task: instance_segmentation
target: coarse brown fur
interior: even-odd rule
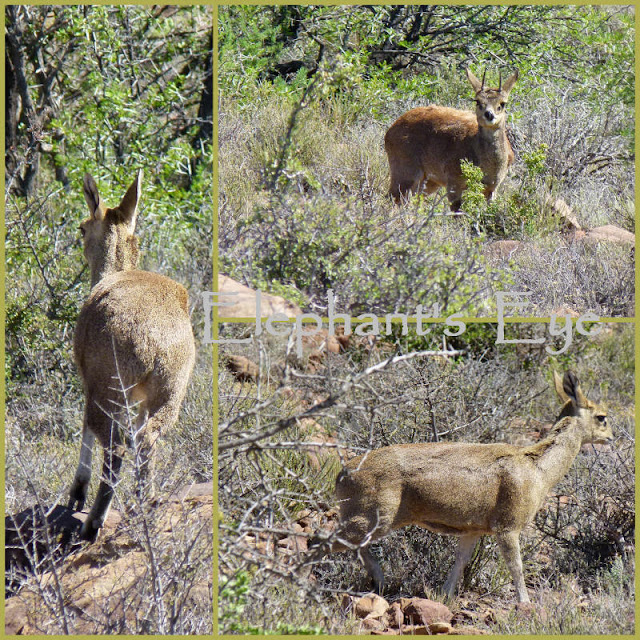
[[[385,146],[390,168],[390,195],[399,203],[424,189],[428,195],[445,186],[452,211],[460,210],[462,193],[467,187],[461,169],[461,160],[469,161],[482,168],[485,198],[490,200],[495,189],[505,178],[508,168],[514,162],[514,154],[506,135],[505,105],[518,76],[517,70],[498,89],[484,88],[484,75],[482,81],[478,80],[471,71],[467,70],[468,79],[475,92],[476,113],[433,105],[412,109],[396,120],[385,135]]]
[[[124,451],[123,428],[131,415],[136,415],[133,440],[137,450],[143,484],[150,488],[153,446],[160,433],[175,424],[196,356],[188,308],[188,296],[184,287],[162,275],[136,269],[138,257],[137,239],[134,235],[141,178],[140,172],[117,208],[104,207],[92,176],[86,174],[84,181],[84,192],[91,216],[80,225],[83,237],[84,253],[91,271],[91,292],[79,315],[74,336],[74,358],[82,379],[86,401],[80,462],[70,492],[69,507],[81,510],[86,500],[91,472],[91,450],[96,437],[104,449],[103,472],[96,499],[82,529],[82,538],[93,540],[107,516]]]
[[[563,380],[554,372],[555,386],[564,406],[550,434],[540,443],[523,447],[507,444],[439,443],[405,444],[388,446],[350,460],[337,478],[336,493],[340,503],[340,537],[349,544],[358,546],[358,552],[378,588],[382,592],[384,581],[381,568],[368,549],[370,542],[386,535],[392,530],[414,524],[438,533],[460,536],[455,565],[445,585],[445,592],[452,598],[461,573],[481,535],[496,535],[501,552],[514,579],[518,600],[525,603],[529,600],[523,577],[518,535],[532,520],[551,488],[567,473],[583,444],[608,442],[613,436],[604,410],[584,396],[574,375],[567,371]],[[344,551],[350,546],[338,543],[332,546],[333,551]]]

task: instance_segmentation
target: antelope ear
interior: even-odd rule
[[[137,218],[137,207],[141,189],[142,171],[139,170],[134,181],[132,183],[123,197],[118,209],[122,217],[122,221],[127,223],[131,234],[134,232]]]
[[[482,82],[473,74],[469,68],[467,68],[466,71],[468,79],[476,94],[482,90]]]
[[[83,188],[85,199],[90,211],[91,217],[96,220],[100,220],[104,219],[105,213],[105,208],[101,198],[95,181],[89,173],[86,173],[83,182]]]
[[[502,88],[503,93],[507,95],[510,93],[518,78],[519,73],[517,68],[514,73],[506,80]]]
[[[570,400],[569,396],[565,392],[563,388],[563,380],[559,374],[554,370],[553,372],[554,384],[556,392],[560,400],[563,404]]]
[[[588,407],[588,402],[581,390],[577,376],[570,371],[566,371],[563,380],[563,388],[568,397],[577,407]]]

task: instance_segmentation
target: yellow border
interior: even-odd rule
[[[213,610],[212,619],[212,627],[214,635],[218,635],[219,628],[218,617],[218,573],[218,538],[219,520],[218,497],[218,443],[217,432],[219,420],[218,387],[218,345],[214,343],[212,351],[213,358],[212,377],[213,433],[213,507],[212,511],[213,519],[213,547],[212,606]],[[218,276],[218,202],[219,196],[218,169],[218,108],[219,102],[217,78],[218,74],[218,8],[215,4],[212,9],[213,25],[213,71],[215,81],[213,87],[213,139],[212,143],[213,151],[213,244],[212,249],[213,271],[213,286],[217,288]],[[217,307],[214,307],[213,328],[213,339],[218,340],[218,326]]]
[[[2,513],[3,523],[6,516],[5,507],[5,431],[6,383],[5,379],[6,363],[5,349],[3,349],[1,358],[3,375],[0,384],[0,393],[2,405],[2,430],[0,434],[1,460],[0,499],[2,506]],[[0,304],[2,320],[1,332],[3,345],[6,345],[5,327],[6,319],[6,309],[5,305],[6,293],[5,241],[6,231],[4,197],[3,198],[0,225],[2,233],[2,241],[0,249],[2,282],[0,288],[2,299]],[[2,70],[2,75],[0,86],[3,96],[5,96],[5,40],[3,36],[2,41],[2,59],[0,63]],[[2,638],[5,633],[5,598],[3,597],[0,606],[0,619]],[[0,134],[1,146],[5,150],[5,110],[4,108],[2,117],[3,123]],[[3,168],[0,181],[3,197],[5,192],[5,172]],[[3,550],[5,547],[5,528],[3,524],[0,538]],[[3,10],[0,20],[3,35],[5,31],[5,11]],[[3,552],[0,564],[2,571],[2,575],[5,575],[5,556]]]

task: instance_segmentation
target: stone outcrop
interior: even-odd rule
[[[372,593],[361,597],[350,596],[345,594],[342,599],[342,610],[360,620],[360,633],[376,635],[485,635],[487,631],[464,625],[457,625],[452,611],[442,603],[424,598],[401,598],[391,604],[381,596]]]
[[[220,306],[218,310],[220,318],[256,318],[256,291],[240,283],[225,275],[218,275],[218,302],[229,306]],[[290,318],[301,314],[302,310],[295,304],[281,297],[264,292],[260,293],[260,317],[267,317],[278,313],[283,314]]]
[[[609,242],[631,247],[635,247],[635,234],[614,225],[605,225],[588,230],[583,240],[588,243]]]

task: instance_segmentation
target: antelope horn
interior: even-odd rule
[[[480,91],[482,91],[484,88],[486,72],[486,68],[484,69],[482,80],[481,87]]]
[[[501,91],[502,80],[501,79],[501,71],[500,69],[499,76],[499,86],[498,91]]]

